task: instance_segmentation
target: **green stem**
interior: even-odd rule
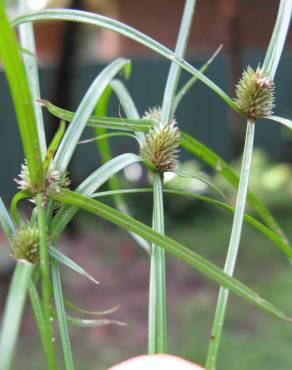
[[[42,303],[44,323],[46,327],[45,334],[46,332],[46,342],[44,350],[48,355],[48,367],[50,370],[57,369],[56,356],[54,344],[55,339],[52,324],[51,299],[51,285],[50,281],[49,258],[47,240],[47,233],[46,220],[45,209],[42,203],[42,192],[36,195],[37,214],[38,224],[40,236],[40,267],[41,275],[42,297]]]
[[[149,312],[148,335],[148,350],[149,354],[158,353],[163,353],[167,351],[167,318],[166,285],[165,258],[165,250],[158,246],[152,243],[151,252],[149,295]],[[172,62],[168,76],[163,99],[161,120],[164,125],[168,124],[172,118],[174,110],[175,95],[181,71],[181,66]],[[183,58],[185,54],[194,12],[196,0],[186,0],[175,50],[176,56]],[[164,235],[164,216],[163,193],[163,175],[154,172],[153,185],[153,195],[154,199],[153,216],[153,229]]]
[[[36,323],[39,333],[44,351],[47,361],[48,365],[50,362],[50,352],[49,348],[46,343],[47,343],[46,338],[46,327],[44,318],[43,313],[41,301],[36,287],[34,282],[31,278],[31,281],[28,289],[32,306]]]
[[[152,243],[151,250],[150,277],[149,290],[149,313],[148,336],[148,350],[149,354],[162,353],[166,352],[167,346],[167,315],[165,271],[165,253],[164,249]],[[153,216],[153,229],[158,232],[164,235],[164,220],[163,197],[163,182],[162,175],[156,172],[153,177],[153,195],[154,199]]]
[[[233,275],[239,247],[243,222],[246,200],[251,163],[252,156],[255,126],[254,122],[251,121],[247,121],[247,127],[244,151],[243,155],[239,186],[238,191],[233,222],[227,257],[225,263],[224,272],[230,276]],[[210,341],[206,365],[206,370],[213,370],[215,367],[222,331],[223,324],[228,300],[229,290],[225,288],[221,287],[219,293]]]

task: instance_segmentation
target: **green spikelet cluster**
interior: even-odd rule
[[[156,120],[158,122],[145,135],[140,147],[140,154],[144,161],[150,165],[155,170],[161,172],[166,172],[175,169],[178,157],[178,150],[181,139],[181,135],[174,118],[170,124],[163,125],[161,121],[161,110],[158,108],[154,108],[145,113],[146,114],[142,117],[146,119]]]
[[[236,102],[244,114],[250,119],[254,120],[268,116],[272,114],[272,110],[274,106],[274,84],[272,80],[268,76],[264,74],[263,70],[259,67],[254,71],[249,65],[244,71],[240,80],[236,86]]]
[[[13,256],[18,260],[25,260],[33,264],[40,264],[39,247],[39,230],[36,223],[28,222],[23,222],[18,228],[15,235],[11,237],[11,242],[13,249]]]

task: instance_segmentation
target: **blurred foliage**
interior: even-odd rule
[[[290,200],[292,193],[292,165],[287,162],[282,162],[275,163],[270,161],[268,155],[265,151],[258,149],[254,149],[250,181],[250,190],[254,192],[270,209],[285,209],[291,206]],[[214,180],[217,184],[232,201],[234,204],[234,189],[231,188],[221,176],[215,175]],[[240,169],[241,158],[231,163],[234,169],[238,172]]]

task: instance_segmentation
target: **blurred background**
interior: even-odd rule
[[[146,351],[147,333],[148,257],[125,233],[100,220],[80,213],[58,246],[83,266],[102,283],[97,287],[64,268],[63,277],[65,297],[81,307],[97,311],[120,305],[120,309],[110,317],[128,323],[126,327],[108,326],[86,329],[73,328],[71,332],[77,370],[101,370],[116,362]],[[147,49],[110,31],[74,23],[43,22],[35,24],[35,31],[40,74],[42,97],[63,108],[75,110],[91,82],[107,63],[120,56],[129,57],[133,63],[131,76],[126,83],[141,114],[151,107],[160,105],[170,63]],[[186,59],[199,68],[222,43],[223,49],[207,71],[207,75],[232,96],[243,67],[249,64],[255,68],[262,61],[273,29],[279,2],[274,0],[198,0]],[[291,369],[292,326],[271,317],[232,295],[217,370],[245,370],[250,367],[261,370]],[[182,263],[168,256],[169,344],[170,352],[204,364],[217,294],[218,286]],[[251,188],[266,204],[277,218],[287,235],[292,239],[291,220],[292,173],[291,162],[292,157],[291,132],[270,121],[257,122],[255,151],[251,179]],[[197,83],[185,97],[178,109],[176,117],[183,130],[193,135],[239,169],[245,129],[244,121],[236,115],[213,93],[201,83]],[[28,0],[32,11],[48,7],[66,7],[91,11],[117,19],[139,29],[174,50],[184,0],[149,0],[145,2],[130,0],[62,1]],[[221,266],[224,262],[232,219],[230,215],[197,201],[166,197],[166,229],[168,234]],[[235,276],[273,302],[291,313],[291,293],[292,277],[290,264],[268,239],[246,224]],[[19,172],[23,156],[12,105],[4,75],[0,70],[1,132],[0,139],[0,194],[8,205],[17,188],[13,180]],[[36,370],[45,368],[43,357],[31,311],[28,307],[23,325],[15,369]],[[292,34],[290,29],[285,51],[276,76],[276,114],[292,119],[292,60],[291,56]],[[101,164],[95,142],[78,148],[70,167],[70,176],[75,186]],[[4,237],[0,232],[0,304],[2,309],[13,266]],[[230,202],[234,202],[235,191],[197,159],[181,152],[182,165],[193,171],[205,172],[223,189]],[[134,195],[127,198],[133,215],[149,224],[151,220],[151,194],[139,198]],[[124,188],[147,186],[148,180],[140,166],[130,168],[119,176]],[[213,196],[206,187],[196,181],[171,179],[166,185]],[[127,140],[120,138],[111,142],[114,154],[132,151],[137,152],[137,147]],[[58,126],[58,120],[45,113],[47,135],[50,139]],[[108,113],[113,116],[123,115],[117,99],[112,97]],[[11,18],[20,14],[14,1],[7,1]],[[191,77],[183,72],[181,84]],[[84,138],[92,137],[94,132],[86,131]],[[28,212],[29,206],[23,203],[23,213]]]

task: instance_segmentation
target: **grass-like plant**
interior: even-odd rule
[[[281,0],[277,19],[265,60],[256,70],[247,67],[236,89],[236,100],[230,97],[204,74],[216,53],[199,71],[184,59],[190,29],[196,4],[196,0],[186,0],[175,52],[170,50],[148,36],[114,19],[86,12],[63,9],[53,9],[24,14],[10,23],[7,17],[3,0],[0,0],[0,53],[15,108],[25,159],[18,180],[19,192],[12,198],[10,215],[0,198],[0,220],[16,262],[3,316],[0,335],[0,363],[3,370],[11,369],[27,293],[31,303],[49,370],[59,369],[54,338],[53,318],[57,317],[64,369],[74,370],[74,362],[67,325],[89,326],[110,323],[123,324],[115,321],[94,319],[83,320],[69,315],[67,311],[83,311],[64,299],[60,275],[60,265],[65,265],[77,273],[97,283],[80,265],[61,252],[57,246],[59,237],[79,209],[83,209],[124,229],[150,254],[148,352],[152,354],[167,352],[167,300],[166,295],[165,250],[221,285],[210,343],[206,367],[210,370],[215,368],[229,290],[265,311],[283,320],[291,320],[285,313],[232,276],[240,241],[243,219],[248,222],[273,241],[288,258],[292,258],[292,250],[286,237],[276,221],[264,204],[252,193],[248,191],[248,180],[251,163],[256,118],[272,119],[292,129],[291,121],[272,115],[274,86],[273,80],[282,52],[290,21],[292,4],[291,0]],[[80,22],[112,30],[141,44],[168,59],[171,63],[161,108],[150,107],[146,113],[140,115],[131,96],[122,81],[117,79],[118,73],[130,78],[131,61],[121,58],[113,61],[95,78],[75,112],[70,112],[40,98],[32,21],[57,20]],[[175,112],[184,95],[199,79],[239,114],[247,118],[247,131],[240,178],[224,160],[203,144],[183,131],[183,122],[175,123]],[[165,235],[163,197],[169,194],[199,199],[234,214],[234,219],[228,253],[224,270],[180,243]],[[211,181],[199,174],[187,174],[179,168],[179,147],[204,161],[238,190],[235,209],[221,200],[173,189],[163,189],[163,173],[172,171],[178,176],[193,177],[205,183],[221,198],[223,194]],[[69,190],[68,165],[83,133],[88,128],[94,128],[103,163],[74,190]],[[115,174],[136,162],[143,163],[153,178],[152,188],[122,189]],[[126,195],[142,192],[153,192],[152,228],[130,216]],[[140,153],[124,153],[116,157],[112,156],[108,140],[115,136],[127,136],[139,143]],[[43,107],[60,119],[60,127],[50,144],[46,142],[42,111]],[[112,93],[116,94],[127,117],[122,119],[107,116],[107,103]],[[28,221],[19,216],[17,207],[20,199],[32,199],[36,205]],[[187,71],[191,76],[188,82],[178,91],[181,70]],[[244,213],[246,199],[263,222]],[[117,210],[94,198],[113,197]],[[110,191],[100,192],[99,188],[108,181]],[[26,0],[18,2],[23,11],[27,11]],[[19,27],[20,38],[18,42],[13,27]]]

